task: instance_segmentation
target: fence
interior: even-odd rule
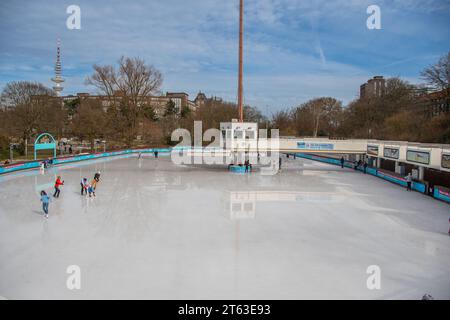
[[[367,167],[366,173],[380,178],[401,186],[403,187],[407,187],[406,179],[384,171],[371,167]],[[321,156],[305,154],[296,154],[296,156],[303,158],[317,161],[341,166],[341,163],[339,159],[331,158],[325,156]],[[435,186],[433,197],[440,200],[450,203],[450,192],[443,187]],[[417,181],[413,181],[411,188],[416,191],[422,193],[427,193],[427,186],[425,183]],[[354,164],[345,160],[344,167],[350,168],[354,168]],[[360,171],[364,171],[363,168],[358,167],[357,170]]]

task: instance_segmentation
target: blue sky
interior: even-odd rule
[[[46,0],[1,0],[0,8],[0,89],[9,81],[20,80],[39,81],[49,86],[53,72],[57,38],[61,37],[63,73],[66,80],[64,94],[83,92],[95,93],[95,89],[84,85],[84,79],[92,73],[92,64],[114,64],[121,55],[141,57],[164,73],[163,91],[185,91],[193,97],[200,89],[209,96],[216,95],[230,101],[236,101],[237,69],[238,1],[230,0],[132,0],[124,1]],[[259,107],[264,114],[295,106],[311,98],[321,96],[333,96],[347,103],[358,95],[359,85],[374,75],[399,76],[414,83],[420,83],[420,71],[450,50],[450,0],[246,0],[245,41],[245,103]],[[81,30],[67,30],[66,25],[66,8],[73,4],[81,7]],[[372,4],[381,6],[382,30],[367,30],[367,7]]]

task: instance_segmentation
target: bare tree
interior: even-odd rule
[[[113,66],[109,65],[102,66],[94,65],[94,74],[86,79],[86,84],[94,86],[103,94],[112,97],[117,91],[128,97],[133,103],[137,105],[140,98],[152,95],[158,93],[162,84],[163,80],[162,74],[153,65],[147,65],[143,59],[137,58],[130,58],[120,57],[117,69]]]
[[[55,92],[49,88],[38,82],[21,81],[7,83],[1,94],[1,100],[2,104],[5,108],[4,116],[7,123],[4,124],[4,131],[6,131],[12,136],[19,137],[23,139],[24,150],[27,155],[27,149],[28,139],[39,130],[43,129],[43,122],[46,108],[53,106]],[[59,114],[60,108],[52,115]]]
[[[85,139],[89,141],[91,146],[91,152],[94,151],[95,139],[103,137],[105,131],[106,115],[101,105],[98,100],[90,100],[86,99],[81,101],[76,113],[74,114],[71,125],[71,131],[81,140]]]
[[[53,90],[40,83],[37,82],[21,81],[7,83],[2,92],[1,97],[3,101],[6,105],[14,106],[29,104],[31,101],[33,96],[54,96],[55,94]]]
[[[145,103],[145,97],[158,94],[163,81],[162,75],[153,65],[147,65],[143,59],[137,58],[129,58],[121,57],[118,62],[118,68],[109,65],[103,66],[94,65],[94,73],[86,79],[86,84],[95,86],[100,92],[108,97],[110,101],[110,106],[118,110],[110,113],[120,118],[120,121],[126,121],[124,124],[128,131],[126,135],[129,144],[136,136],[138,128],[138,121],[144,117],[148,107]]]
[[[450,89],[450,51],[446,56],[441,57],[439,61],[435,64],[425,69],[421,74],[422,78],[430,85],[439,90],[446,90]]]
[[[295,135],[296,133],[293,127],[293,120],[292,113],[286,110],[287,111],[277,111],[272,117],[272,121],[271,127],[277,129],[279,129],[281,135]]]
[[[322,97],[320,98],[312,99],[301,106],[301,108],[311,115],[313,126],[313,136],[316,137],[318,136],[320,126],[323,121],[327,121],[327,126],[336,126],[338,125],[334,122],[338,120],[337,116],[342,110],[342,103],[334,98],[328,97]]]
[[[26,156],[26,153],[28,141],[37,134],[43,131],[49,131],[60,137],[62,133],[66,118],[66,114],[62,107],[60,100],[54,97],[47,96],[43,96],[38,99],[32,99],[27,103],[23,103],[19,104],[14,107],[9,109],[5,112],[8,122],[6,129],[11,136],[22,139]]]

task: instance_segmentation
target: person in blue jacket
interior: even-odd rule
[[[40,194],[41,195],[41,199],[40,200],[42,203],[42,205],[44,213],[45,218],[48,218],[48,210],[49,206],[50,198],[44,190],[42,190]]]

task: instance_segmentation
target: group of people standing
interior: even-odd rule
[[[89,195],[89,197],[96,196],[95,192],[97,185],[97,184],[100,180],[100,172],[96,172],[93,179],[90,184],[87,178],[83,178],[80,182],[81,188],[81,195]]]
[[[95,190],[100,179],[100,172],[96,172],[91,183],[88,182],[87,178],[83,178],[80,183],[81,185],[81,195],[89,195],[89,197],[95,196]],[[43,189],[40,194],[41,198],[40,199],[44,213],[45,218],[48,218],[49,204],[51,200],[50,196]],[[53,197],[55,198],[59,198],[61,190],[61,188],[64,184],[64,180],[61,179],[61,176],[57,176],[54,186],[54,190]]]
[[[40,167],[41,170],[47,169],[51,167],[52,165],[53,167],[53,159],[51,158],[49,158],[41,162]]]
[[[363,168],[363,172],[366,173],[367,173],[368,162],[360,160],[356,161],[356,159],[353,163],[353,167],[355,171],[359,169],[357,168]],[[346,161],[343,156],[340,160],[341,166],[341,168],[344,168],[345,162]]]

